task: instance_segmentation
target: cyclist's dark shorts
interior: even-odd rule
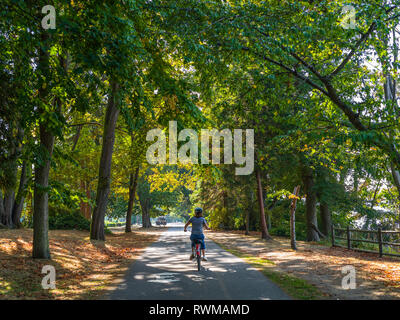
[[[192,247],[196,247],[195,246],[194,240],[196,239],[198,239],[202,240],[201,243],[201,249],[205,249],[205,247],[204,234],[191,234],[190,239],[192,242]]]

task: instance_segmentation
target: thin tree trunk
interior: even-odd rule
[[[266,206],[266,195],[267,194],[263,193],[263,197],[264,211],[266,211],[266,216],[267,230],[270,230],[271,228],[271,221],[270,208]]]
[[[393,162],[391,162],[390,165],[390,167],[394,183],[398,191],[398,192],[400,196],[400,174],[398,170],[396,170]]]
[[[300,190],[300,186],[296,186],[294,189],[293,193],[295,197],[295,199],[294,197],[291,204],[290,217],[290,231],[291,243],[291,247],[293,250],[297,250],[296,242],[295,223],[295,214],[297,202],[297,198],[299,194]]]
[[[85,184],[85,190],[87,199],[91,200],[91,195],[90,182],[86,181]],[[89,202],[85,204],[87,205],[86,206],[85,216],[89,221],[91,218],[91,206]]]
[[[249,207],[246,211],[245,230],[245,235],[249,235],[250,234],[249,231],[250,215],[250,209]]]
[[[80,201],[80,211],[82,216],[89,220],[91,219],[91,210],[89,202]],[[90,193],[89,182],[85,181],[86,180],[81,180],[80,183],[80,187],[83,192],[85,192],[86,196],[89,201],[90,198]]]
[[[272,239],[268,232],[265,215],[264,209],[262,184],[260,171],[258,168],[256,171],[257,188],[258,204],[259,202],[260,218],[261,233],[261,238],[264,239],[270,240]]]
[[[85,202],[81,200],[80,203],[80,211],[82,216],[86,216],[86,205],[85,207],[86,203]],[[85,190],[85,183],[83,179],[81,179],[80,182],[80,190],[83,191]]]
[[[12,220],[12,215],[15,199],[15,183],[18,171],[17,166],[17,160],[18,154],[20,150],[18,152],[18,148],[15,143],[10,152],[14,158],[12,162],[12,168],[8,170],[12,171],[11,172],[10,176],[14,178],[12,178],[12,183],[6,188],[4,196],[4,210],[3,215],[0,222],[5,226],[11,229],[13,225]]]
[[[2,223],[3,216],[5,213],[4,204],[4,200],[3,195],[1,189],[0,190],[0,228],[5,228],[5,227]]]
[[[306,210],[307,232],[307,241],[320,241],[319,235],[316,229],[318,225],[317,221],[316,208],[316,193],[314,189],[314,182],[313,173],[310,168],[306,168],[303,173],[303,180],[305,188],[306,195]]]
[[[250,235],[250,218],[253,212],[254,198],[254,191],[250,189],[249,191],[250,193],[250,199],[248,207],[246,211],[246,230],[245,235]]]
[[[82,216],[89,220],[91,219],[91,207],[88,200],[87,202],[81,201],[80,204],[80,209]],[[80,179],[80,187],[82,192],[85,192],[86,196],[86,197],[89,201],[91,199],[90,188],[90,182],[84,179]],[[86,160],[82,160],[80,164],[82,168],[86,168]],[[77,134],[79,139],[79,137],[80,129],[79,129]],[[79,127],[81,128],[82,126]]]
[[[135,200],[135,196],[138,178],[139,172],[139,167],[137,167],[135,171],[135,174],[130,173],[129,193],[129,199],[127,212],[126,217],[126,221],[125,232],[127,233],[132,231],[131,228],[132,220],[131,222],[132,217],[132,213],[133,207]]]
[[[371,203],[370,208],[373,209],[376,203],[376,200],[377,194],[379,190],[381,183],[379,180],[378,182],[375,189],[373,197],[371,201]]]
[[[81,132],[83,125],[80,125],[79,127],[78,125],[77,132],[73,138],[73,145],[71,150],[74,151],[78,142],[78,141],[80,137]]]
[[[250,199],[248,201],[248,205],[245,212],[245,235],[249,235],[250,225],[249,227],[250,221],[250,212],[252,209],[252,201],[249,201]],[[252,199],[252,193],[251,195],[251,199]],[[249,191],[247,192],[251,192],[253,191]]]
[[[111,91],[109,95],[104,125],[102,150],[99,169],[99,177],[96,198],[96,204],[93,212],[91,225],[90,238],[94,240],[105,240],[104,227],[104,221],[110,188],[111,176],[111,171],[112,157],[115,138],[115,129],[119,111],[117,100],[118,91],[119,85],[115,82],[111,80]]]
[[[27,183],[30,175],[30,171],[29,166],[28,166],[26,161],[23,161],[21,172],[19,187],[17,195],[14,204],[12,215],[12,221],[13,225],[17,228],[21,228],[21,221],[20,223],[21,214],[23,207],[26,195],[27,189]]]

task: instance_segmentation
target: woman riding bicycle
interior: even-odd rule
[[[205,246],[203,230],[203,224],[208,231],[210,229],[206,221],[203,217],[203,212],[202,208],[195,208],[195,216],[190,218],[183,228],[186,233],[187,229],[187,228],[190,223],[192,224],[192,229],[190,239],[192,243],[192,253],[190,257],[191,261],[194,257],[194,252],[195,244],[194,242],[196,239],[201,240],[201,249],[203,258],[202,259],[203,261],[207,261],[206,257],[205,256]]]

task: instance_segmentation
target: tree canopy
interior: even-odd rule
[[[330,233],[332,223],[341,225],[358,224],[366,228],[396,228],[400,220],[399,74],[400,2],[392,0],[352,1],[355,17],[348,17],[343,12],[346,1],[283,1],[107,0],[59,0],[52,3],[56,11],[55,28],[44,29],[42,21],[47,15],[41,12],[47,1],[2,1],[0,12],[0,222],[2,227],[34,226],[33,258],[50,258],[47,234],[53,211],[64,214],[79,212],[90,224],[90,239],[105,240],[106,219],[126,216],[129,233],[132,214],[142,214],[143,227],[150,227],[152,217],[169,213],[186,219],[195,206],[202,206],[213,228],[261,230],[264,238],[289,234],[289,213],[294,187],[300,186],[297,229],[300,236],[309,241],[317,241]],[[254,170],[248,175],[237,175],[233,164],[175,163],[168,155],[166,164],[150,164],[145,154],[153,142],[147,138],[148,131],[159,128],[167,138],[167,152],[171,147],[170,121],[177,121],[177,130],[192,129],[200,136],[201,129],[250,129],[254,130]],[[177,140],[178,148],[188,142]]]

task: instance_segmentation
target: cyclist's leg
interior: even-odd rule
[[[195,248],[195,243],[196,235],[192,234],[191,234],[190,238],[191,242],[191,245],[192,249]]]
[[[191,234],[190,238],[191,242],[191,246],[192,252],[190,256],[191,261],[194,257],[195,244],[194,242],[195,238],[193,234]]]
[[[202,255],[204,260],[206,260],[205,256],[205,252],[206,246],[205,248],[204,234],[202,234],[200,240],[201,238],[201,249]]]

